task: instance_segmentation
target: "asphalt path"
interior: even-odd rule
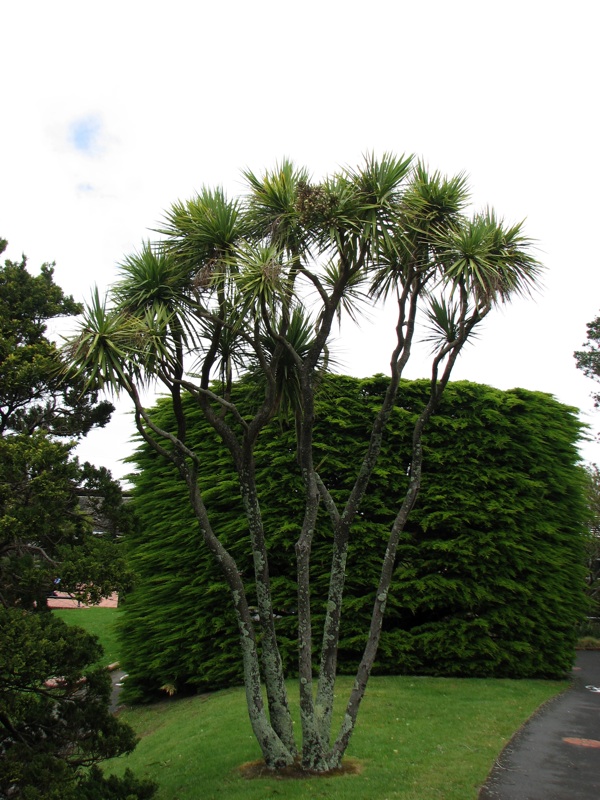
[[[573,683],[570,689],[542,706],[516,734],[501,754],[479,795],[479,800],[600,800],[600,651],[579,651],[573,671]]]
[[[121,706],[119,699],[123,681],[126,677],[126,673],[119,668],[118,668],[111,671],[112,689],[110,704],[110,711],[115,714]]]

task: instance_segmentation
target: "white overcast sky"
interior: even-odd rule
[[[462,356],[453,376],[508,389],[518,386],[547,392],[582,411],[582,418],[598,430],[600,422],[589,394],[597,387],[576,370],[572,354],[585,340],[587,323],[600,312],[600,257],[592,245],[600,217],[600,144],[598,114],[600,4],[595,0],[503,0],[343,0],[164,1],[108,0],[102,3],[25,0],[5,3],[1,16],[0,235],[9,240],[8,258],[27,254],[32,272],[44,261],[56,261],[56,281],[79,300],[87,299],[93,283],[105,288],[115,279],[117,262],[138,246],[173,201],[193,196],[203,185],[223,185],[231,196],[241,192],[240,169],[263,170],[285,156],[309,167],[315,177],[359,161],[366,151],[416,153],[441,172],[468,172],[475,208],[490,204],[509,222],[526,219],[526,232],[539,243],[539,257],[547,267],[542,290],[534,300],[518,301],[489,318],[479,340]],[[356,336],[339,338],[344,371],[360,376],[386,370],[390,329],[382,312]],[[110,467],[118,477],[128,470],[117,460],[130,451],[131,422],[122,411],[108,429],[92,436],[81,456]],[[600,461],[600,443],[588,443],[582,452],[587,461]],[[417,361],[406,372],[407,377],[425,376],[425,366]]]

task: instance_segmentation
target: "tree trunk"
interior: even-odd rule
[[[292,733],[290,741],[284,741],[266,715],[262,696],[260,668],[254,629],[242,579],[234,560],[221,543],[212,530],[195,476],[186,471],[184,476],[188,485],[191,502],[205,542],[218,561],[230,589],[239,632],[243,663],[244,680],[248,710],[251,726],[262,752],[266,765],[274,770],[293,764],[296,753],[296,749]],[[273,706],[270,710],[279,725],[281,722],[285,737],[287,728],[281,717],[289,716],[285,686],[282,675],[283,697],[274,690]],[[269,653],[266,659],[275,669],[270,671],[271,678],[277,670],[273,654]],[[279,658],[279,671],[281,672],[281,663]],[[291,730],[291,716],[289,726]]]
[[[250,531],[259,617],[263,634],[261,649],[263,670],[270,720],[274,730],[287,748],[293,755],[297,754],[292,721],[289,707],[282,662],[277,641],[270,584],[268,557],[261,514],[252,465],[250,463],[240,475],[240,487]]]

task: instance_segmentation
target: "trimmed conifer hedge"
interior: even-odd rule
[[[584,479],[576,446],[582,430],[575,411],[547,395],[518,389],[506,392],[468,382],[454,382],[447,387],[441,407],[425,431],[423,487],[401,542],[376,669],[378,673],[515,677],[558,677],[571,667],[576,625],[585,608],[583,567]],[[225,581],[203,545],[183,486],[171,466],[142,444],[135,454],[134,501],[141,526],[129,538],[130,562],[138,576],[136,588],[125,600],[121,634],[129,700],[145,699],[162,689],[169,691],[206,690],[242,682],[237,632]],[[362,652],[388,529],[406,486],[412,424],[427,395],[428,381],[402,383],[402,408],[396,409],[359,519],[353,528],[340,647],[340,672],[352,672]],[[275,420],[260,438],[255,456],[263,514],[270,543],[272,585],[283,659],[291,675],[296,659],[294,544],[302,517],[301,480],[295,460],[294,429]],[[320,474],[341,502],[363,452],[373,416],[388,383],[383,375],[364,379],[328,375],[318,393],[315,441]],[[251,588],[252,566],[245,519],[227,452],[189,398],[186,407],[190,442],[200,455],[202,488],[217,533],[227,544]],[[327,518],[323,515],[313,544],[312,593],[317,632],[326,598],[331,542]],[[169,402],[159,402],[161,427],[172,425]],[[253,387],[242,380],[235,389],[240,399]]]

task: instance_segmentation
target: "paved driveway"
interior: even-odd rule
[[[523,727],[504,750],[479,795],[479,800],[600,800],[600,651],[579,651],[573,673],[573,687],[543,706]]]

